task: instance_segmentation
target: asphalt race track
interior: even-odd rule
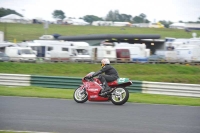
[[[110,102],[87,102],[83,104],[79,104],[72,100],[51,99],[37,98],[9,97],[5,97],[3,95],[0,99],[0,130],[34,131],[44,132],[69,133],[200,133],[200,107],[183,106],[163,105],[140,104],[132,103],[127,103],[122,106],[118,106],[114,105]]]

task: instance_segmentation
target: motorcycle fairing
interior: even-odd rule
[[[102,88],[95,80],[94,82],[90,82],[89,81],[87,90],[88,94],[88,100],[91,101],[108,101],[108,98],[100,97],[99,95]]]

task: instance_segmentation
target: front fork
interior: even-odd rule
[[[80,85],[79,89],[80,88],[81,88],[79,93],[82,94],[87,94],[86,91],[86,89],[84,85]]]

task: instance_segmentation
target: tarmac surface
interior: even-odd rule
[[[163,105],[145,104],[131,103],[127,103],[121,106],[114,105],[110,102],[88,102],[81,104],[77,103],[73,100],[56,99],[46,98],[34,98],[14,97],[10,97],[0,96],[0,130],[30,131],[46,132],[63,133],[200,133],[200,107],[186,106]]]

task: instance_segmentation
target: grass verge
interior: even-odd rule
[[[0,96],[15,96],[30,97],[49,98],[68,99],[73,99],[73,95],[74,89],[64,89],[48,88],[36,87],[32,86],[26,87],[14,87],[0,86]],[[173,96],[149,94],[134,93],[130,93],[130,96],[128,102],[139,103],[158,104],[180,105],[195,106],[200,106],[200,98],[183,97]]]
[[[166,64],[136,64],[132,63],[134,64],[113,64],[113,65],[117,70],[119,74],[120,77],[126,77],[131,79],[132,80],[148,81],[157,82],[165,82],[178,83],[195,84],[199,84],[200,82],[200,66],[188,66],[184,65]],[[22,74],[38,75],[57,76],[79,77],[83,77],[84,76],[88,73],[92,71],[99,71],[101,68],[99,62],[98,64],[76,63],[25,63],[9,62],[0,62],[0,73]]]
[[[62,35],[65,36],[88,35],[95,34],[157,34],[161,35],[161,38],[169,37],[180,38],[190,38],[192,37],[192,33],[188,33],[181,29],[157,28],[150,28],[130,27],[125,27],[124,26],[125,30],[121,30],[121,27],[115,26],[87,26],[63,25],[51,24],[50,26],[49,24],[48,34],[53,34],[57,33]],[[12,41],[16,38],[17,42],[21,42],[23,40],[32,40],[37,39],[44,34],[44,30],[43,25],[39,24],[22,24],[4,23],[0,23],[0,31],[2,31],[6,32],[6,37],[5,35],[6,40],[13,42]],[[193,32],[197,33],[198,36],[200,34],[200,30],[194,30]]]

